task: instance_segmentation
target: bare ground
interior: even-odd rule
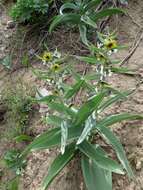
[[[119,34],[119,40],[121,44],[127,44],[133,49],[135,46],[135,41],[138,45],[133,54],[124,65],[137,70],[140,77],[133,77],[124,75],[120,76],[115,75],[109,80],[116,88],[125,90],[130,89],[136,89],[134,94],[125,102],[116,105],[112,108],[106,112],[107,115],[113,113],[118,113],[122,111],[127,112],[143,113],[143,86],[142,82],[143,78],[143,41],[140,37],[143,32],[142,28],[143,24],[143,0],[130,0],[129,5],[127,9],[128,16],[119,17],[119,22],[117,27]],[[114,181],[113,190],[143,190],[143,122],[123,122],[116,126],[114,129],[120,138],[122,143],[125,148],[135,174],[136,181],[129,181],[126,176],[114,176]],[[43,177],[47,172],[49,166],[52,161],[56,155],[58,151],[56,150],[49,150],[37,152],[33,152],[29,157],[27,166],[22,178],[21,179],[21,185],[20,190],[38,190],[40,186]],[[77,163],[77,159],[75,161],[69,164],[51,185],[49,190],[57,190],[55,189],[64,190],[83,190],[84,188],[80,171],[80,167]],[[59,40],[62,35],[55,33],[52,39],[48,39],[49,45],[53,50],[55,46],[59,47],[61,51],[65,52],[65,50],[73,50],[74,46],[77,45],[72,39],[78,38],[74,35],[69,38],[69,35],[63,35],[67,39]],[[0,33],[2,33],[2,45],[0,47],[0,57],[4,56],[7,52],[5,47],[9,41],[7,37],[6,38],[6,33],[10,34],[14,29],[6,29],[6,26],[9,19],[6,15],[4,11],[1,12],[1,17],[3,21],[0,28]],[[40,82],[35,79],[29,71],[28,72],[22,69],[14,72],[9,76],[14,80],[19,77],[26,81],[40,85]],[[39,134],[43,129],[43,127],[39,121],[34,120],[34,124],[31,126],[34,133]],[[131,51],[127,50],[122,51],[118,56],[120,59],[124,59]],[[3,145],[2,143],[0,151],[1,156],[5,148],[7,149],[9,145]],[[5,78],[0,81],[1,87],[4,87],[4,83],[6,79]],[[5,72],[1,66],[1,73],[5,75]],[[70,38],[70,43],[67,42]],[[35,48],[35,45],[31,48]],[[137,33],[139,35],[136,37]]]

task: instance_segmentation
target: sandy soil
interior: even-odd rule
[[[129,181],[127,177],[114,176],[113,182],[114,180],[113,190],[143,190],[143,122],[123,122],[118,125],[114,128],[115,132],[120,137],[121,141],[125,148],[135,174],[136,181]],[[140,40],[137,48],[135,52],[126,63],[124,64],[130,68],[137,69],[137,71],[140,75],[140,77],[134,77],[122,75],[121,76],[113,75],[110,81],[116,88],[124,90],[129,89],[136,89],[134,94],[125,102],[116,105],[106,112],[105,114],[118,113],[122,111],[127,112],[143,113],[143,86],[142,82],[143,78],[143,40]],[[22,178],[21,179],[21,186],[20,190],[38,190],[40,186],[42,178],[47,172],[49,166],[52,161],[57,154],[58,151],[55,149],[53,150],[49,150],[37,152],[32,153],[28,158],[28,163]],[[130,0],[129,5],[127,9],[128,16],[119,17],[119,21],[118,25],[117,30],[119,34],[119,40],[121,44],[127,44],[131,47],[135,39],[137,42],[139,38],[143,31],[141,28],[143,25],[143,0]],[[49,189],[54,190],[58,189],[61,190],[83,190],[84,186],[83,184],[79,165],[77,165],[77,159],[67,166],[60,175],[56,179],[52,184]],[[7,52],[5,51],[9,40],[5,35],[7,31],[8,35],[14,29],[6,29],[7,23],[9,19],[6,15],[4,10],[2,8],[1,17],[4,23],[1,23],[0,32],[3,36],[0,40],[2,40],[2,46],[0,43],[0,58],[4,56]],[[33,78],[31,73],[22,70],[15,72],[10,76],[14,79],[13,80],[22,74],[23,80],[31,82],[36,82],[39,86],[40,82]],[[57,38],[54,35],[52,40],[49,40],[50,44],[54,38],[56,42],[55,44],[63,51],[66,49],[71,49],[74,45],[73,41],[69,48],[67,41],[69,38],[67,34],[67,38],[62,45],[58,35]],[[35,133],[38,134],[42,131],[42,126],[36,119],[32,127]],[[123,51],[117,56],[121,59],[123,59],[130,53],[128,49]],[[1,86],[4,86],[4,80],[0,81]],[[4,148],[2,148],[0,154],[2,155]],[[1,72],[5,74],[2,67]],[[137,32],[138,33],[137,40],[136,38]],[[54,49],[54,45],[51,47]],[[70,40],[73,38],[71,36]]]

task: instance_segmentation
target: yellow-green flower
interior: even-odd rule
[[[60,93],[59,90],[56,89],[52,91],[52,94],[55,96],[59,96]]]
[[[46,62],[48,62],[52,60],[52,54],[49,52],[44,52],[43,57],[42,55],[42,60]]]
[[[51,70],[54,72],[58,72],[60,69],[61,68],[59,64],[56,63],[51,66]]]
[[[106,39],[104,43],[104,46],[108,49],[110,50],[113,49],[117,48],[117,41],[113,39],[109,39],[111,38],[107,39]]]

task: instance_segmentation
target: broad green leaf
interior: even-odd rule
[[[138,74],[134,71],[130,69],[123,67],[111,67],[111,71],[117,73],[131,75],[135,75]]]
[[[56,27],[60,24],[63,24],[68,22],[69,23],[75,24],[79,24],[80,20],[80,15],[72,13],[68,13],[70,14],[59,15],[54,18],[50,26],[49,30],[50,34],[55,28]]]
[[[120,142],[118,138],[107,128],[103,126],[99,126],[99,125],[96,127],[103,137],[107,142],[107,143],[111,144],[116,152],[117,155],[124,168],[125,168],[127,172],[129,177],[133,178],[134,176],[134,175],[130,166],[126,157],[126,155],[121,143]]]
[[[32,143],[28,145],[22,153],[21,155],[23,156],[28,155],[26,154],[32,150],[36,150],[35,149],[37,150],[44,149],[54,146],[61,144],[60,143],[60,137],[61,133],[60,132],[60,128],[56,128],[52,129],[42,134],[34,139]]]
[[[112,172],[120,174],[124,174],[122,167],[115,161],[109,158],[103,154],[101,154],[101,152],[97,149],[93,145],[86,141],[82,142],[82,143],[78,145],[79,150],[83,153],[90,159],[94,161],[95,161],[95,162],[100,168],[108,170]]]
[[[89,46],[89,42],[87,38],[87,29],[85,25],[81,24],[79,24],[79,26],[80,36],[82,41],[85,45]]]
[[[66,9],[70,10],[68,9],[74,10],[78,10],[78,6],[73,3],[66,3],[62,5],[60,9],[60,14],[63,15],[64,13],[62,12]]]
[[[75,152],[75,146],[73,144],[69,144],[71,145],[67,146],[65,153],[62,156],[61,154],[57,156],[55,160],[53,162],[49,169],[48,174],[45,178],[42,184],[42,186],[41,190],[46,190],[50,184],[53,180],[58,174],[67,164],[72,158],[74,156]]]
[[[55,146],[60,145],[61,141],[61,132],[60,128],[56,128],[52,129],[46,132],[35,138],[33,142],[27,146],[23,152],[22,152],[21,156],[26,156],[30,151],[35,150],[47,149]],[[77,139],[81,133],[82,131],[82,130],[79,126],[78,128],[74,127],[70,127],[68,130],[68,137],[67,141],[71,141]]]
[[[96,122],[95,114],[93,111],[93,114],[90,116],[88,118],[85,122],[85,126],[76,144],[78,145],[79,144],[83,142],[87,137],[91,131],[94,126],[95,126]],[[94,113],[94,116],[91,116],[93,115]]]
[[[69,89],[65,95],[65,98],[69,99],[70,98],[78,92],[84,84],[85,81],[81,79],[82,80],[76,81],[78,82],[74,84],[71,88],[72,89]]]
[[[82,170],[85,183],[88,190],[112,190],[112,172],[107,170],[105,170],[99,167],[96,163],[89,159],[85,157],[83,157],[81,161]]]
[[[98,107],[102,101],[105,96],[106,93],[104,92],[100,92],[102,93],[99,93],[95,96],[91,97],[87,102],[83,104],[76,115],[76,117],[75,121],[73,125],[77,126],[81,126],[92,113],[97,110]]]
[[[91,19],[95,22],[99,21],[98,20],[108,16],[113,16],[111,15],[122,13],[123,15],[124,11],[122,9],[116,8],[110,8],[102,10],[95,14],[96,15],[91,16]]]
[[[119,114],[107,117],[98,123],[95,127],[105,139],[109,144],[111,144],[116,152],[117,155],[124,168],[125,168],[128,173],[129,178],[130,177],[134,177],[132,170],[129,165],[128,161],[126,157],[126,155],[121,143],[120,142],[118,138],[114,135],[112,131],[111,132],[109,128],[106,127],[112,125],[118,122],[120,122],[124,120],[132,120],[143,119],[143,116],[137,115],[133,115],[126,113],[124,114]]]
[[[61,124],[61,154],[64,154],[67,140],[68,136],[68,123],[65,121],[64,120]]]

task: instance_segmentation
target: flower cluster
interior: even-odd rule
[[[44,52],[41,56],[37,56],[38,58],[42,60],[43,65],[47,65],[49,69],[53,72],[57,72],[60,71],[61,67],[60,66],[59,60],[61,57],[61,52],[60,54],[57,50],[53,52],[53,53],[49,51],[44,51]]]
[[[37,55],[38,59],[40,59],[42,63],[46,68],[44,68],[44,70],[39,73],[41,76],[41,72],[42,73],[47,83],[50,88],[50,91],[47,93],[51,93],[49,94],[55,96],[60,96],[61,92],[62,92],[61,88],[61,84],[63,80],[64,71],[63,66],[64,68],[63,57],[62,58],[61,53],[56,50],[54,52],[48,51],[44,51],[41,56]]]
[[[97,43],[97,47],[92,49],[94,49],[94,55],[97,60],[97,63],[95,67],[96,71],[96,72],[100,74],[100,78],[99,82],[103,82],[105,80],[106,76],[111,76],[112,74],[111,69],[113,61],[111,58],[112,53],[115,53],[119,47],[117,42],[113,36],[107,36],[99,34],[100,35],[99,38],[100,39]]]

